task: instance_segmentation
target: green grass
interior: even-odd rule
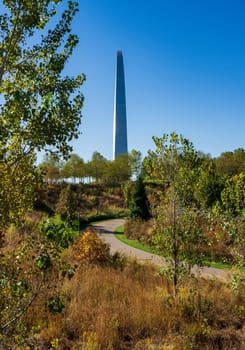
[[[120,225],[122,226],[118,226],[115,230],[115,234],[123,234],[124,232],[124,225]]]
[[[129,239],[127,239],[123,232],[124,232],[124,225],[120,225],[122,226],[117,227],[114,233],[115,237],[122,242],[134,248],[150,253],[155,254],[154,250],[151,248],[141,243],[137,240]],[[221,269],[231,269],[232,266],[231,265],[220,262],[208,261],[210,262],[206,262],[206,266]]]
[[[205,262],[206,266],[220,269],[231,269],[232,267],[232,266],[226,263],[218,262],[211,261],[209,262],[207,261]]]

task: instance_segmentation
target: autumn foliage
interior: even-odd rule
[[[80,262],[89,263],[104,263],[108,260],[109,254],[109,246],[99,238],[96,232],[92,227],[88,227],[81,235],[74,246],[75,255],[75,259],[79,260]]]

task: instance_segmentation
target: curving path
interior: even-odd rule
[[[104,241],[110,245],[110,250],[113,255],[117,251],[126,255],[137,259],[141,261],[147,261],[160,266],[164,264],[164,259],[157,255],[153,254],[137,249],[125,244],[117,239],[114,235],[114,233],[117,227],[123,225],[125,221],[124,219],[112,219],[93,224],[93,226],[97,231],[99,235]],[[225,282],[229,281],[231,278],[231,272],[226,270],[219,269],[210,267],[193,267],[193,272],[198,273],[202,276],[206,278],[217,278]]]

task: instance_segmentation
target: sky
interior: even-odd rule
[[[91,158],[93,152],[98,151],[108,159],[112,159],[113,115],[116,56],[117,50],[122,50],[124,59],[127,112],[128,146],[129,151],[133,149],[140,150],[143,156],[147,155],[147,151],[154,148],[152,136],[160,137],[165,133],[177,132],[192,141],[196,149],[215,157],[223,152],[245,147],[245,0],[86,0],[79,0],[79,11],[73,23],[73,30],[78,36],[80,41],[66,68],[66,73],[73,75],[84,73],[87,79],[81,89],[85,97],[84,107],[82,111],[81,134],[78,140],[72,141],[73,151],[87,161]]]

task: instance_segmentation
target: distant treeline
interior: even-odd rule
[[[103,155],[96,151],[93,154],[91,160],[85,162],[78,154],[71,154],[70,158],[66,161],[62,161],[53,155],[49,155],[45,156],[43,161],[38,167],[44,172],[46,181],[50,183],[59,182],[65,180],[69,180],[75,183],[86,183],[90,182],[109,183],[120,183],[128,180],[133,177],[137,177],[144,168],[144,163],[147,157],[143,159],[140,151],[132,150],[129,154],[121,155],[117,159],[112,161],[105,158]],[[207,158],[215,167],[218,175],[228,177],[242,173],[245,173],[245,151],[242,147],[233,151],[223,152],[218,158],[213,158],[209,155],[199,153],[200,158]]]

